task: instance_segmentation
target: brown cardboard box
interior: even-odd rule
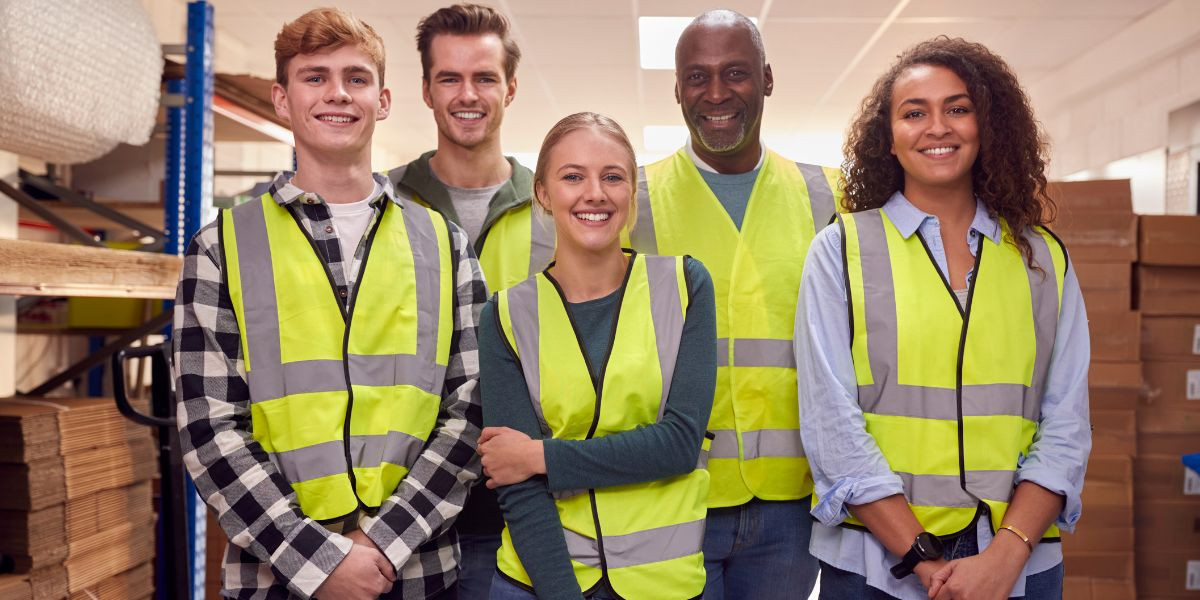
[[[1163,316],[1200,316],[1200,267],[1177,267],[1138,265],[1136,281],[1137,293],[1137,307],[1144,315]]]
[[[1166,552],[1140,548],[1137,551],[1137,562],[1138,566],[1136,579],[1139,597],[1144,599],[1155,598],[1200,598],[1200,549],[1192,552]],[[1189,570],[1189,562],[1193,563],[1193,568]]]
[[[1063,596],[1064,600],[1133,600],[1137,598],[1135,582],[1131,579],[1120,580],[1116,579],[1067,576],[1064,579]]]
[[[1106,313],[1128,311],[1132,306],[1132,265],[1128,262],[1092,262],[1072,261],[1084,297],[1085,305],[1090,315],[1101,312]]]
[[[1144,264],[1159,265],[1200,266],[1200,216],[1192,215],[1148,215],[1141,217],[1139,241],[1140,262]]]
[[[1128,456],[1114,455],[1093,455],[1089,459],[1082,497],[1085,506],[1106,506],[1125,507],[1132,506],[1133,500],[1132,488],[1133,484],[1132,458]]]
[[[1111,551],[1083,551],[1064,553],[1064,564],[1065,572],[1075,576],[1112,578],[1119,579],[1134,579],[1134,551],[1128,550],[1115,552]]]
[[[1133,305],[1132,290],[1128,288],[1124,289],[1100,289],[1082,290],[1085,306],[1089,316],[1098,313],[1112,313],[1130,310]]]
[[[1128,262],[1095,262],[1076,260],[1071,260],[1081,288],[1086,292],[1090,290],[1129,290],[1132,285],[1132,265]]]
[[[1200,488],[1189,494],[1185,494],[1185,474],[1186,468],[1182,463],[1180,454],[1164,455],[1140,455],[1134,459],[1135,500],[1139,503],[1149,500],[1166,500],[1189,501],[1200,505]],[[1200,436],[1196,436],[1193,447],[1196,452],[1200,452]]]
[[[1092,456],[1103,455],[1120,455],[1131,456],[1137,453],[1137,445],[1136,410],[1121,410],[1093,409],[1090,414],[1092,427]]]
[[[1141,318],[1139,313],[1130,311],[1103,313],[1087,305],[1091,347],[1091,357],[1093,361],[1140,361]]]
[[[1089,369],[1089,387],[1096,388],[1138,390],[1142,388],[1142,363],[1135,361],[1110,362],[1106,361],[1093,361]]]
[[[1167,361],[1193,360],[1200,361],[1200,316],[1191,317],[1143,317],[1142,322],[1141,351],[1144,360]]]
[[[1119,389],[1097,388],[1091,387],[1089,391],[1089,400],[1091,409],[1130,410],[1136,410],[1141,396],[1141,389]]]
[[[1100,504],[1085,504],[1085,508],[1074,533],[1063,533],[1062,537],[1063,551],[1069,554],[1090,551],[1128,551],[1135,544],[1134,521],[1134,510],[1132,504],[1121,506],[1108,506]]]
[[[1135,262],[1137,258],[1137,216],[1130,212],[1125,213],[1115,212],[1110,213],[1060,210],[1058,217],[1050,226],[1066,245],[1071,260],[1079,262]]]
[[[1116,179],[1112,180],[1100,180],[1061,182],[1051,182],[1047,191],[1057,206],[1060,214],[1065,211],[1086,212],[1132,212],[1131,188],[1129,179]]]
[[[1144,377],[1148,389],[1147,394],[1148,402],[1160,405],[1173,405],[1178,408],[1200,412],[1200,360],[1175,362],[1153,361],[1144,363]]]
[[[1168,551],[1191,552],[1200,560],[1200,502],[1185,500],[1147,500],[1138,503],[1135,515],[1135,525],[1138,548],[1148,548],[1157,551]]]

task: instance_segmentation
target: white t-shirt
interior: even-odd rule
[[[354,253],[363,239],[374,212],[370,202],[383,191],[377,181],[370,194],[362,200],[349,203],[327,203],[331,215],[331,219],[340,247],[344,264],[347,266],[346,275],[347,283],[352,287],[358,276],[359,261]]]

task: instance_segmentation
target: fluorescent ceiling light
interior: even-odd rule
[[[682,32],[695,17],[649,17],[643,16],[638,18],[639,36],[640,64],[642,69],[674,70],[674,61],[675,49],[678,39]],[[750,19],[757,27],[757,18]]]
[[[680,125],[650,125],[643,128],[643,148],[649,152],[658,152],[662,151],[673,152],[682,146],[688,138],[689,134],[687,127]]]

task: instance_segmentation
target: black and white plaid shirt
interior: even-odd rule
[[[236,317],[222,273],[224,255],[215,221],[199,231],[187,250],[177,294],[173,335],[181,443],[185,463],[202,497],[217,511],[220,523],[232,542],[226,550],[223,571],[223,595],[251,599],[311,597],[352,547],[349,539],[335,532],[361,528],[397,567],[398,578],[390,597],[427,598],[454,583],[459,550],[448,528],[465,503],[468,490],[482,470],[475,451],[482,418],[478,389],[477,317],[486,299],[486,286],[464,231],[449,223],[457,277],[451,350],[438,422],[416,464],[374,516],[359,515],[354,522],[323,526],[302,514],[293,490],[271,457],[251,435],[250,398]],[[341,295],[350,295],[346,267],[327,204],[314,194],[307,194],[290,183],[292,173],[283,173],[271,184],[270,195],[296,215],[322,254]],[[398,202],[389,179],[376,175],[375,179],[384,192],[372,202],[377,220],[384,201]],[[360,242],[355,256],[361,257],[366,243]]]

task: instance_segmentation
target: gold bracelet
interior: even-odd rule
[[[1001,527],[1000,530],[1006,530],[1018,536],[1025,544],[1029,549],[1032,554],[1033,546],[1028,537],[1018,529],[1010,524],[1008,524]]]

